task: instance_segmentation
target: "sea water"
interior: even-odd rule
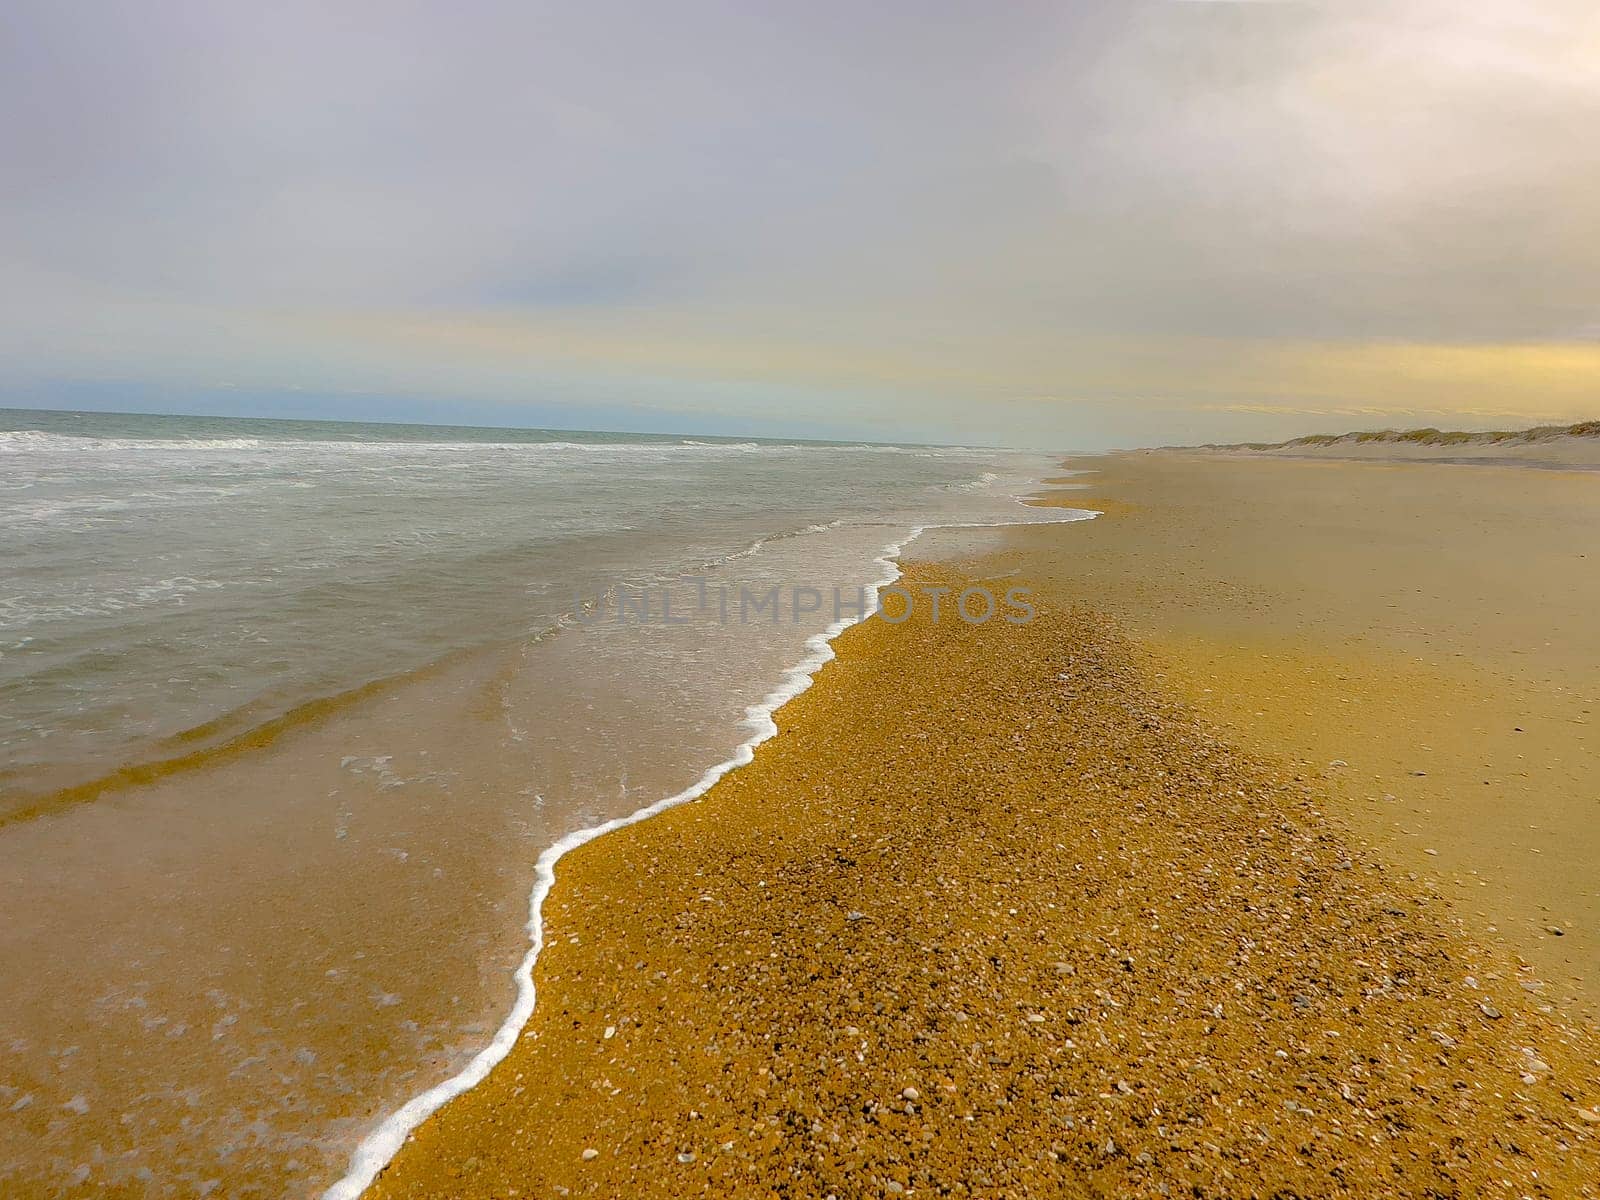
[[[1051,465],[1041,458],[983,450],[390,425],[0,411],[0,870],[7,881],[8,920],[0,931],[0,1190],[9,1195],[88,1195],[108,1185],[152,1196],[311,1196],[343,1176],[357,1147],[371,1166],[400,1105],[485,1069],[527,1005],[528,896],[548,883],[553,846],[700,788],[771,730],[770,710],[826,658],[826,635],[866,612],[858,598],[894,574],[890,552],[922,527],[1060,519],[1017,500]],[[780,605],[749,617],[690,597],[775,595]],[[672,595],[681,605],[670,617],[639,597]]]

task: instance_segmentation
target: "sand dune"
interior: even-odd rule
[[[1257,456],[1381,460],[1497,463],[1564,468],[1600,468],[1600,420],[1565,426],[1545,426],[1519,431],[1465,432],[1427,428],[1401,431],[1391,430],[1312,435],[1278,443],[1244,443],[1196,447],[1202,451]]]

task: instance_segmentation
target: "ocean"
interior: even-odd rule
[[[347,423],[0,410],[0,869],[7,881],[8,920],[0,934],[0,1190],[7,1195],[290,1196],[316,1196],[405,1128],[390,1117],[404,1102],[488,1065],[527,1004],[528,897],[548,879],[554,846],[703,786],[772,731],[770,712],[827,658],[827,637],[871,609],[873,588],[894,578],[893,554],[921,529],[1061,519],[1079,514],[1018,503],[1054,465],[1044,456],[971,449]]]

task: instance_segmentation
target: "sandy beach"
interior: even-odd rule
[[[1093,524],[1017,530],[975,558],[907,565],[912,584],[1033,586],[1039,615],[1028,625],[869,621],[846,632],[813,687],[779,712],[780,735],[700,800],[588,843],[562,860],[545,910],[547,947],[536,968],[538,1008],[510,1056],[478,1087],[422,1125],[369,1194],[381,1197],[599,1195],[1594,1195],[1600,1172],[1600,1050],[1582,1002],[1592,968],[1583,875],[1586,758],[1581,670],[1594,631],[1564,628],[1587,603],[1574,547],[1552,514],[1592,512],[1594,479],[1530,471],[1133,457],[1095,462],[1091,489],[1057,494],[1107,513]],[[1483,566],[1498,531],[1520,559]]]
[[[1006,520],[1052,461],[980,452],[933,455],[764,443],[708,443],[492,430],[413,430],[409,441],[391,427],[125,417],[0,414],[0,561],[12,568],[0,593],[0,864],[7,914],[0,931],[0,1197],[12,1200],[118,1195],[153,1200],[315,1197],[343,1174],[365,1132],[411,1098],[456,1075],[490,1040],[514,1003],[539,855],[555,842],[683,791],[752,738],[751,716],[836,618],[822,588],[851,600],[885,577],[884,547],[920,522]],[[741,589],[791,610],[739,620]],[[807,605],[790,589],[809,581],[819,594]]]
[[[1231,741],[1287,759],[1328,786],[1338,812],[1398,873],[1451,900],[1474,935],[1528,957],[1546,981],[1545,995],[1593,1021],[1600,1006],[1600,750],[1590,734],[1600,699],[1600,569],[1600,474],[1482,465],[1298,461],[1145,453],[1081,462],[1095,474],[1075,477],[1070,502],[1107,507],[1108,519],[1081,527],[1068,546],[1020,535],[1050,587],[1114,616],[1149,650],[1166,687],[1227,728]]]
[[[878,1200],[883,1197],[1600,1200],[1600,273],[1600,5],[1580,0],[1033,4],[108,4],[16,0],[1,43],[0,254],[0,1200]]]

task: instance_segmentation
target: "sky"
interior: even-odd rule
[[[960,442],[1062,448],[1277,438],[1315,431],[1423,425],[1508,428],[1600,417],[1600,12],[1591,0],[1160,0],[577,2],[9,0],[0,45],[0,404]]]

